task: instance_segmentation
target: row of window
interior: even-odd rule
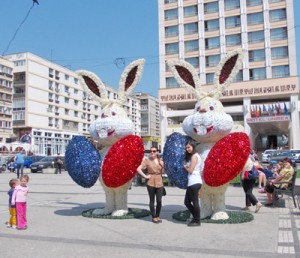
[[[204,3],[204,14],[209,14],[219,12],[219,1],[213,1],[215,2]],[[240,0],[224,0],[224,7],[225,11],[227,11],[240,8]],[[197,5],[193,5],[195,6],[188,6],[183,8],[183,13],[184,17],[189,17],[198,15],[198,9]],[[179,18],[178,17],[178,10],[177,8],[175,9],[170,9],[165,11],[165,20],[170,20]],[[263,0],[247,0],[246,3],[247,7],[258,6],[256,5],[261,5],[263,4]],[[283,0],[269,0],[270,3],[280,2]]]
[[[276,66],[272,67],[272,78],[279,78],[288,77],[289,75],[289,66],[287,65],[282,65],[280,66]],[[257,68],[249,69],[249,79],[252,80],[261,80],[266,79],[266,69],[267,68],[263,67],[261,68]],[[170,77],[166,78],[166,87],[169,88],[175,88],[179,87],[178,83],[174,77]],[[213,84],[214,77],[214,73],[210,73],[206,74],[206,84]],[[239,71],[234,81],[235,82],[243,81],[243,76],[242,71]]]
[[[248,14],[247,17],[247,23],[248,25],[252,25],[263,24],[264,20],[262,11],[258,13]],[[225,28],[228,29],[239,27],[241,26],[240,15],[236,15],[238,16],[225,17]],[[270,11],[270,22],[278,21],[282,20],[286,20],[286,10],[284,9],[280,9],[276,10]],[[219,19],[214,19],[210,20],[204,21],[204,27],[205,31],[212,31],[219,30],[220,26],[219,23]],[[193,34],[198,32],[198,22],[192,22],[194,23],[190,23],[184,24],[184,34],[187,35]],[[165,28],[165,37],[174,37],[179,35],[179,30],[178,25],[173,25],[175,26],[170,26]]]
[[[281,28],[270,29],[270,41],[286,40],[288,35],[287,34],[287,30],[286,26]],[[248,32],[248,44],[254,44],[266,41],[265,33],[262,29],[261,31]],[[241,45],[242,41],[241,38],[241,34],[233,34],[225,36],[226,46],[234,46]],[[220,37],[213,37],[204,39],[205,45],[205,49],[213,49],[220,48]],[[184,51],[186,52],[199,51],[199,40],[190,40],[184,42]],[[165,45],[165,51],[166,55],[171,55],[179,53],[179,41],[174,43],[169,43]],[[242,42],[245,43],[247,42]]]
[[[60,72],[55,70],[51,68],[49,68],[49,77],[51,78],[55,78],[56,80],[60,80]],[[66,74],[64,74],[64,79],[67,81],[69,81],[70,76]],[[77,85],[78,83],[78,79],[74,77],[73,79],[75,84]]]

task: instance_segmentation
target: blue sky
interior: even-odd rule
[[[117,89],[120,76],[126,64],[138,58],[145,58],[146,62],[142,79],[136,90],[146,92],[157,97],[159,85],[159,63],[158,40],[158,0],[46,0],[38,0],[40,4],[33,7],[23,25],[17,30],[29,11],[32,6],[32,0],[1,0],[0,6],[1,12],[0,47],[0,54],[7,54],[19,52],[31,52],[42,57],[53,61],[72,70],[85,69],[94,72],[106,83]],[[295,14],[295,30],[297,38],[297,48],[298,76],[300,72],[300,16]],[[300,10],[300,1],[294,1],[295,10]],[[13,39],[8,49],[9,42]],[[18,31],[14,39],[12,37]]]

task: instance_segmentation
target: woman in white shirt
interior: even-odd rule
[[[197,153],[196,148],[196,143],[191,140],[185,145],[186,149],[184,161],[184,167],[188,174],[188,186],[186,191],[184,203],[192,215],[193,217],[192,221],[188,223],[188,226],[201,226],[200,219],[200,209],[198,197],[198,193],[202,185],[202,179],[200,174],[201,156]]]

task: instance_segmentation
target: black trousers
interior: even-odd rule
[[[162,205],[163,187],[158,188],[152,187],[147,185],[147,188],[150,200],[149,205],[150,210],[152,218],[155,218],[160,216],[161,209]],[[155,196],[156,198],[156,210],[155,207]]]
[[[185,205],[193,216],[194,221],[199,222],[200,222],[200,210],[198,193],[202,185],[200,184],[195,184],[193,185],[188,187],[186,191],[184,202]]]
[[[255,196],[254,196],[252,192],[255,184],[256,179],[253,180],[243,180],[242,183],[243,189],[246,195],[246,206],[251,206],[251,203],[254,207],[258,202],[258,201]]]

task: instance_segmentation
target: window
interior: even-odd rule
[[[69,81],[67,80],[69,80],[69,75],[65,74],[65,80]]]
[[[240,0],[224,0],[224,4],[225,8],[226,11],[240,8]]]
[[[286,9],[277,9],[275,10],[271,10],[269,14],[270,20],[270,22],[275,22],[283,20],[286,20]]]
[[[280,66],[276,66],[272,67],[272,78],[276,78],[287,77],[289,76],[289,66],[287,65],[282,65]]]
[[[262,42],[264,41],[264,32],[263,30],[261,31],[249,32],[248,35],[248,43],[250,44]]]
[[[226,36],[226,46],[233,46],[240,45],[241,43],[241,35],[239,34],[233,34],[235,35],[230,35]]]
[[[213,55],[211,56],[206,56],[206,67],[213,67],[217,66],[220,61],[220,55]]]
[[[177,19],[178,17],[178,9],[171,9],[169,10],[165,10],[165,20],[170,20]]]
[[[178,26],[177,25],[175,26],[166,27],[165,29],[165,37],[173,37],[178,36]]]
[[[198,10],[196,5],[194,6],[192,6],[184,7],[183,11],[185,19],[187,17],[197,16],[196,15],[198,14]]]
[[[189,41],[186,41],[184,44],[185,48],[185,52],[187,52],[198,51],[199,49],[199,45],[198,40],[193,40]]]
[[[247,0],[246,2],[247,6],[252,7],[250,6],[254,6],[261,5],[262,4],[262,0]]]
[[[199,66],[199,58],[197,57],[193,57],[191,58],[186,58],[185,61],[191,64],[193,67],[198,68]]]
[[[196,22],[194,23],[189,23],[184,25],[184,34],[186,35],[193,34],[198,32],[198,23]]]
[[[74,111],[74,116],[77,117],[78,117],[78,111]]]
[[[169,43],[171,44],[166,44],[165,49],[166,56],[167,55],[174,54],[178,54],[179,52],[179,47],[178,43]]]
[[[173,77],[168,77],[170,78],[166,78],[166,87],[169,88],[178,88],[179,86],[175,78]]]
[[[64,99],[65,103],[69,103],[69,98],[65,97]]]
[[[255,50],[249,51],[249,62],[253,62],[264,61],[265,59],[265,50],[263,49],[259,49],[261,50]]]
[[[208,73],[207,75],[206,73],[206,84],[213,84],[214,82],[214,75],[216,74],[212,73]]]
[[[78,100],[74,100],[74,105],[77,106],[78,104]]]
[[[69,109],[65,109],[65,115],[69,115]]]
[[[277,3],[282,1],[286,1],[284,0],[269,0],[270,5],[272,3]]]
[[[261,80],[266,78],[266,69],[264,68],[254,68],[249,70],[249,74],[250,80]]]
[[[218,19],[214,19],[212,20],[208,20],[204,22],[205,31],[214,31],[219,29],[219,21]]]
[[[281,28],[271,29],[270,31],[270,35],[271,41],[283,40],[287,39],[287,28],[285,27]]]
[[[228,29],[238,27],[240,27],[241,22],[240,21],[240,16],[231,16],[233,17],[229,17],[225,18],[225,28]]]
[[[209,38],[205,39],[205,47],[206,49],[210,49],[219,48],[220,46],[220,38],[218,37],[212,37],[214,38]]]
[[[74,94],[77,95],[78,93],[78,89],[74,89]]]
[[[253,25],[262,24],[264,21],[263,17],[263,13],[261,12],[257,12],[259,13],[255,13],[247,14],[247,21],[248,25]]]
[[[218,1],[214,1],[216,2],[204,3],[204,14],[213,13],[218,12],[219,10],[219,6]]]
[[[239,71],[236,75],[233,81],[232,80],[233,83],[238,82],[244,81],[243,80],[243,72],[244,71],[240,70]]]
[[[178,1],[176,0],[164,0],[165,5],[166,4],[175,3]]]
[[[282,47],[276,47],[271,49],[271,54],[272,60],[286,58],[288,58],[288,47],[286,46]]]

